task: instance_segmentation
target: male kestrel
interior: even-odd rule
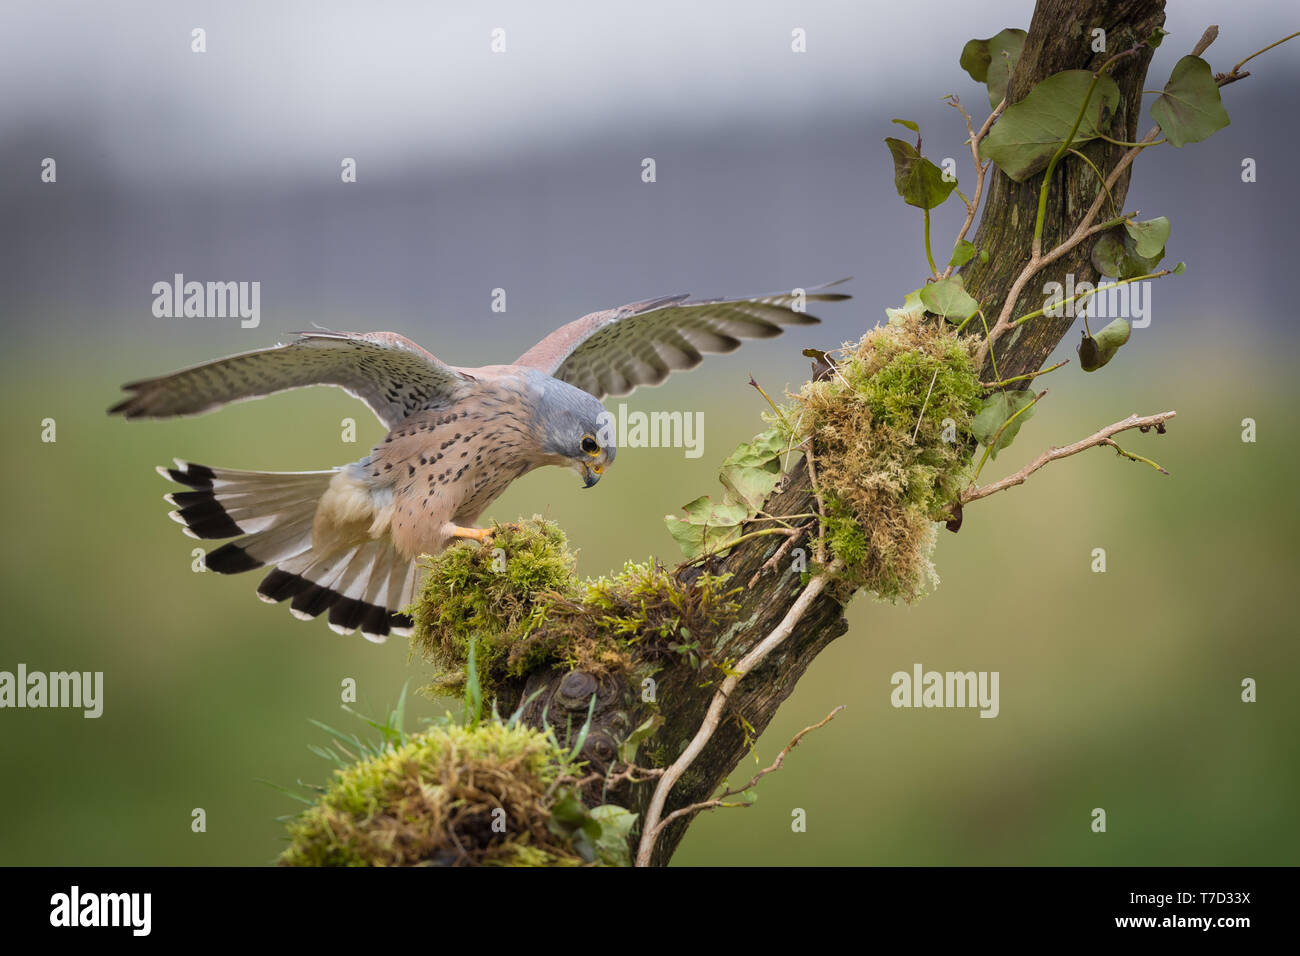
[[[194,415],[237,401],[316,384],[338,385],[367,404],[389,430],[387,437],[360,461],[326,471],[269,473],[213,468],[181,461],[159,473],[191,489],[165,496],[189,536],[207,539],[237,538],[206,555],[206,568],[226,575],[271,566],[256,593],[270,604],[291,599],[291,613],[305,621],[328,611],[331,629],[383,642],[389,633],[409,634],[410,618],[401,611],[414,599],[419,555],[437,553],[458,537],[485,540],[492,533],[472,525],[513,480],[544,464],[573,467],[590,488],[615,459],[616,449],[601,398],[664,382],[672,371],[693,368],[705,353],[731,352],[745,339],[777,336],[784,326],[819,322],[802,311],[802,301],[846,300],[844,293],[795,293],[761,297],[688,301],[687,295],[663,297],[589,314],[554,331],[508,366],[451,367],[400,334],[307,331],[295,342],[244,353],[124,386],[131,395],[109,410],[131,419]]]

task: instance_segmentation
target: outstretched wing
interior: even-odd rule
[[[413,412],[454,399],[473,380],[468,374],[448,366],[404,336],[388,332],[362,333],[317,331],[300,333],[300,340],[212,361],[157,378],[130,383],[122,387],[132,394],[109,410],[129,418],[164,418],[199,414],[233,402],[262,397],[290,389],[313,385],[337,385],[364,402],[390,430]]]
[[[817,291],[849,280],[845,279],[809,290],[799,297],[790,292],[754,298],[689,300],[687,294],[658,298],[590,314],[564,325],[531,348],[514,364],[535,367],[599,398],[624,395],[640,385],[659,385],[674,371],[693,368],[701,362],[703,353],[727,353],[739,347],[742,339],[775,337],[783,332],[782,326],[818,324],[819,320],[793,308],[798,301],[836,301],[851,298],[848,294]]]

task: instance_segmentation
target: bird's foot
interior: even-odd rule
[[[517,531],[523,529],[520,524],[512,522],[497,525],[489,529],[453,526],[450,532],[453,538],[473,539],[485,545],[491,541],[497,532],[503,529],[508,529]]]

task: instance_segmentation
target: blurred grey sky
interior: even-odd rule
[[[14,339],[101,328],[195,352],[261,346],[311,321],[334,327],[401,330],[458,364],[508,360],[556,324],[589,310],[664,293],[749,294],[855,275],[856,312],[815,333],[824,346],[856,334],[921,280],[924,265],[919,216],[895,195],[885,138],[896,115],[921,121],[928,156],[956,156],[964,182],[963,127],[939,97],[955,91],[973,111],[987,111],[983,93],[957,65],[964,40],[1028,23],[1033,3],[596,3],[71,3],[7,0],[0,12],[0,205],[5,324]],[[1177,314],[1281,317],[1291,298],[1275,280],[1294,250],[1295,89],[1300,75],[1300,40],[1254,60],[1255,77],[1224,90],[1233,125],[1209,141],[1141,159],[1128,206],[1173,220],[1170,261],[1187,260],[1189,273],[1157,291],[1154,336]],[[1209,22],[1223,29],[1208,58],[1220,70],[1296,27],[1285,3],[1175,2],[1147,84],[1158,88]],[[241,331],[237,322],[154,318],[150,286],[179,272],[198,280],[260,280],[263,326]],[[940,213],[937,235],[951,235],[960,219],[955,201]],[[39,182],[39,163],[47,155],[58,160],[58,184]],[[658,183],[640,182],[640,162],[647,155],[658,162]],[[1239,182],[1243,156],[1259,161],[1259,182]],[[342,157],[358,160],[358,183],[340,183]],[[495,287],[508,290],[508,314],[488,310]],[[191,28],[206,29],[207,53],[190,53]],[[807,54],[789,49],[794,27],[807,30]],[[506,54],[489,51],[494,27],[506,30]]]

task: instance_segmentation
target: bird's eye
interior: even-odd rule
[[[583,437],[581,444],[582,450],[588,454],[594,456],[600,453],[600,447],[592,436],[588,435]]]

